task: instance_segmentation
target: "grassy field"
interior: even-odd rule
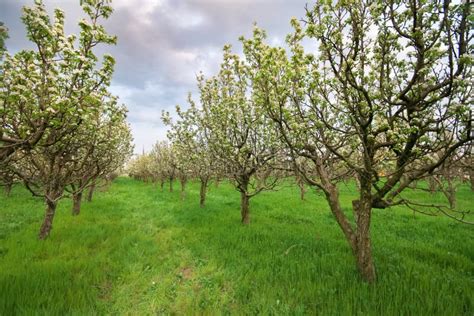
[[[190,184],[186,201],[179,200],[179,192],[161,192],[153,186],[125,178],[118,178],[107,192],[99,192],[91,203],[84,202],[81,216],[73,217],[70,213],[71,201],[65,201],[60,204],[51,237],[44,242],[36,239],[43,213],[43,202],[31,197],[21,186],[15,187],[10,198],[0,197],[0,315],[31,314],[58,315],[128,314],[133,315],[164,314],[244,314],[389,315],[474,315],[474,229],[445,218],[416,215],[401,208],[374,211],[372,234],[378,282],[368,286],[358,278],[350,251],[323,198],[315,193],[307,193],[307,201],[300,201],[297,187],[286,186],[275,192],[265,192],[251,200],[251,223],[247,228],[240,225],[239,208],[240,196],[230,185],[212,186],[206,208],[199,209],[198,184]],[[459,190],[458,203],[461,208],[472,208],[474,195],[467,186]],[[347,212],[354,192],[352,187],[341,187]],[[437,199],[437,196],[423,196],[424,199]]]

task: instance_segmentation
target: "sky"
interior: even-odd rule
[[[119,43],[115,46],[102,46],[96,51],[100,54],[111,53],[116,59],[115,72],[110,90],[129,108],[128,120],[132,129],[136,153],[149,150],[156,141],[166,139],[166,128],[160,120],[162,110],[173,112],[176,104],[186,108],[186,99],[190,91],[196,98],[196,76],[201,70],[206,77],[216,74],[222,59],[222,47],[226,44],[231,44],[237,53],[241,50],[239,36],[251,36],[254,22],[267,31],[269,43],[276,45],[283,44],[286,35],[292,31],[289,22],[292,17],[300,18],[304,16],[307,0],[113,0],[114,13],[108,20],[102,23],[109,34],[117,35]],[[26,38],[24,26],[20,19],[22,6],[33,4],[34,0],[0,0],[0,21],[4,22],[8,28],[10,37],[6,43],[8,51],[12,53],[33,47]],[[58,7],[64,10],[66,15],[66,33],[78,33],[77,21],[85,16],[79,5],[79,0],[43,0],[49,12]]]

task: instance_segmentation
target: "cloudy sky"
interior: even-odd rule
[[[267,31],[269,41],[274,44],[280,44],[291,30],[289,23],[290,17],[304,17],[304,8],[308,0],[113,0],[113,6],[115,11],[109,20],[103,23],[109,33],[118,35],[118,44],[113,47],[101,47],[99,51],[111,53],[117,60],[115,73],[111,89],[129,109],[129,119],[135,140],[135,153],[150,149],[155,141],[166,139],[166,130],[160,119],[162,109],[172,111],[177,103],[185,107],[187,93],[196,91],[196,74],[203,70],[205,75],[213,75],[217,70],[221,60],[221,51],[224,44],[231,43],[237,52],[240,48],[238,37],[242,35],[250,37],[254,21]],[[34,0],[0,0],[0,21],[4,21],[9,29],[10,38],[7,42],[7,48],[12,53],[32,46],[26,40],[24,27],[20,20],[21,8],[25,5],[31,5]],[[79,5],[79,0],[43,0],[48,10],[59,7],[66,12],[66,29],[68,33],[77,32],[77,22],[83,15]]]

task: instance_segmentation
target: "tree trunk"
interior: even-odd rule
[[[46,239],[49,235],[52,229],[52,225],[57,205],[57,201],[53,202],[47,199],[46,200],[46,208],[44,220],[42,226],[41,226],[38,238],[42,240]]]
[[[91,185],[88,192],[87,201],[90,202],[92,201],[92,199],[95,189],[96,185],[95,183]]]
[[[360,199],[352,202],[354,213],[356,216],[356,223],[357,227],[356,234],[356,244],[353,250],[356,256],[357,267],[362,277],[366,282],[371,283],[375,281],[376,277],[375,267],[373,262],[370,235],[371,214],[372,208],[372,200],[370,184],[368,181],[361,180],[361,192]]]
[[[81,205],[82,199],[82,192],[78,192],[80,193],[73,194],[73,202],[72,215],[74,215],[75,216],[80,214]]]
[[[322,188],[326,196],[326,199],[337,222],[344,234],[351,248],[356,260],[356,265],[362,278],[369,283],[374,282],[376,277],[374,264],[372,258],[370,235],[370,220],[372,207],[371,184],[369,180],[371,175],[359,178],[356,175],[355,180],[360,190],[360,199],[352,202],[353,208],[353,212],[357,228],[355,231],[353,226],[348,219],[342,210],[339,199],[339,192],[337,186],[330,182],[327,172],[324,168],[318,166],[317,170],[322,182]]]
[[[456,184],[452,182],[454,182],[454,180],[448,179],[447,182],[448,182],[447,194],[447,198],[449,202],[450,208],[454,210],[456,207]]]
[[[449,196],[448,194],[448,198],[449,204],[451,209],[453,210],[455,209],[457,204],[456,201],[456,196],[455,192],[450,192]]]
[[[302,201],[305,200],[305,193],[306,191],[305,186],[303,182],[299,181],[298,184],[298,185],[300,189],[300,198]]]
[[[10,183],[6,183],[4,189],[5,194],[8,198],[9,197],[12,189],[12,186],[13,184],[9,182]]]
[[[457,187],[456,189],[455,179],[451,178],[449,174],[445,174],[439,178],[435,178],[433,179],[437,181],[437,185],[440,191],[441,191],[448,201],[451,209],[455,209],[456,207],[456,195]]]
[[[187,181],[186,179],[182,179],[180,180],[181,186],[181,190],[180,194],[181,196],[181,200],[185,200],[186,193],[185,190],[186,185]]]
[[[206,195],[207,191],[208,179],[206,178],[201,178],[200,195],[200,206],[202,209],[205,205]]]
[[[170,178],[169,181],[169,192],[173,192],[173,178]]]
[[[162,192],[164,191],[164,187],[165,181],[164,180],[160,180],[161,193]]]
[[[353,228],[345,215],[342,210],[339,200],[339,195],[337,187],[328,185],[325,191],[326,199],[330,207],[330,209],[343,233],[352,249],[355,256],[356,243],[357,243],[355,234]]]
[[[242,224],[246,225],[250,223],[249,208],[249,196],[245,193],[247,192],[241,192],[241,220]]]

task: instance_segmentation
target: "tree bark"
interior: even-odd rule
[[[164,191],[164,187],[165,181],[164,180],[160,180],[161,193],[162,192]]]
[[[95,189],[96,185],[95,183],[91,185],[88,192],[87,201],[90,202],[92,201],[92,199]]]
[[[201,178],[200,195],[200,206],[202,209],[205,205],[206,195],[207,191],[208,179],[206,178]]]
[[[242,224],[247,225],[250,223],[249,208],[249,196],[245,193],[247,192],[241,192],[241,220]]]
[[[352,249],[355,255],[356,244],[357,244],[356,236],[350,222],[349,222],[347,218],[343,212],[339,200],[339,195],[337,187],[328,185],[325,192],[326,198],[330,207],[330,209],[336,220],[336,221],[343,232],[345,237]]]
[[[356,216],[356,223],[357,227],[356,234],[356,243],[354,251],[355,253],[357,263],[357,267],[361,276],[366,282],[371,283],[375,281],[376,277],[376,273],[372,255],[370,231],[372,204],[371,206],[372,200],[370,184],[368,181],[361,180],[361,188],[360,199],[352,202],[354,213]]]
[[[52,229],[52,225],[57,205],[57,201],[51,201],[47,199],[46,200],[46,208],[45,215],[38,237],[41,241],[42,240],[46,239],[49,235]]]
[[[80,193],[73,194],[73,202],[72,215],[75,216],[79,215],[80,213],[82,198],[82,192],[78,192]]]
[[[356,261],[356,265],[362,278],[369,283],[374,282],[376,277],[375,268],[372,258],[370,234],[370,223],[372,206],[371,185],[370,181],[363,177],[359,178],[355,177],[356,182],[360,190],[360,198],[352,202],[353,208],[353,212],[357,229],[355,230],[342,210],[339,199],[339,192],[337,186],[331,183],[327,177],[327,173],[324,168],[318,168],[318,173],[321,177],[322,187],[331,210],[337,222],[344,234],[351,248]]]

